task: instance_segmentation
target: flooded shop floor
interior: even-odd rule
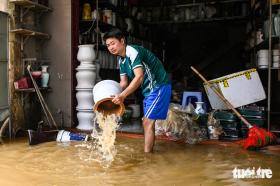
[[[0,185],[7,186],[14,186],[18,185],[23,186],[57,186],[72,185],[87,186],[127,185],[154,185],[163,186],[196,185],[216,186],[223,185],[280,185],[280,155],[271,153],[268,151],[261,151],[257,152],[244,150],[238,146],[228,146],[213,144],[206,144],[188,145],[172,142],[160,140],[156,141],[154,153],[150,154],[143,153],[143,138],[135,139],[118,136],[116,142],[117,153],[113,162],[109,168],[103,168],[98,162],[85,160],[89,155],[89,151],[85,151],[78,145],[85,142],[73,142],[64,144],[55,142],[44,143],[34,146],[29,146],[27,139],[17,139],[12,142],[3,142],[0,146],[1,155],[0,158]],[[252,168],[271,169],[273,178],[233,179],[233,171],[235,168],[242,169]]]

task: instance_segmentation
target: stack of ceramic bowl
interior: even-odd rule
[[[275,68],[279,68],[280,66],[280,50],[279,49],[276,49],[272,50],[272,67]]]
[[[268,53],[269,53],[267,49],[263,49],[265,50],[259,50],[257,54],[257,64],[258,68],[262,69],[267,68],[268,68],[268,63],[269,65],[268,58]]]
[[[94,105],[93,98],[92,90],[95,83],[96,77],[96,66],[93,62],[96,56],[93,47],[93,45],[79,45],[79,48],[77,58],[80,62],[80,65],[75,69],[79,72],[76,73],[77,84],[76,89],[77,91],[76,96],[78,104],[77,105],[76,110],[78,111],[77,115],[78,121],[79,122],[77,128],[81,130],[92,130],[93,128],[93,118],[94,120],[93,105]]]

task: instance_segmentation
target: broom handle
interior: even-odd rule
[[[49,121],[49,117],[48,119],[49,116],[51,120],[53,125],[57,128],[55,129],[58,129],[57,125],[47,105],[41,93],[37,84],[32,75],[30,71],[30,65],[28,65],[27,69],[29,73],[31,79],[34,86],[34,87],[39,99],[44,111],[46,111],[46,114],[45,112],[47,120]]]
[[[44,106],[40,96],[39,95],[36,89],[35,88],[34,80],[35,81],[33,78],[29,68],[30,68],[28,65],[27,69],[31,79],[32,83],[34,86],[35,92],[36,92],[40,103],[42,107],[44,113],[46,117],[48,123],[51,128],[51,123],[49,118],[48,115],[48,114],[45,107]]]
[[[218,91],[216,87],[212,86],[202,75],[203,74],[200,74],[193,66],[189,67],[203,80],[203,82],[207,84],[219,97],[220,98],[221,98],[228,108],[232,110],[247,126],[249,128],[250,128],[253,126],[240,114],[228,100]]]

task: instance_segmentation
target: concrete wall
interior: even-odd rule
[[[43,30],[51,35],[51,39],[43,43],[42,47],[43,49],[42,54],[44,58],[50,59],[49,63],[49,70],[50,76],[49,85],[52,89],[52,91],[46,95],[46,101],[56,120],[59,126],[61,123],[61,114],[57,113],[61,110],[64,116],[64,127],[70,127],[71,125],[71,62],[71,0],[49,0],[49,5],[53,10],[53,11],[42,16]]]
[[[8,12],[8,0],[0,0],[0,11],[4,12]]]

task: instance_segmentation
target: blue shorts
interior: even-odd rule
[[[143,102],[144,116],[145,118],[149,118],[150,119],[155,120],[159,119],[162,120],[166,119],[169,106],[170,99],[171,95],[171,85],[169,84],[165,85],[164,85],[152,92],[146,97],[145,98]]]

